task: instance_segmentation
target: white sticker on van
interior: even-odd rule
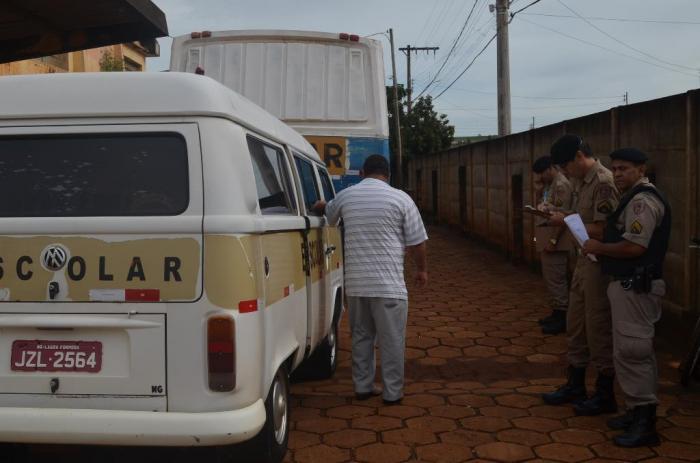
[[[10,289],[8,288],[0,288],[0,301],[9,301],[10,299]]]
[[[91,289],[89,292],[89,297],[91,301],[114,302],[121,302],[125,301],[125,289]]]

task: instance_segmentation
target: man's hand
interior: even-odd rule
[[[565,220],[564,222],[565,215],[560,212],[556,211],[551,213],[551,215],[548,220],[548,225],[562,227],[566,225]]]
[[[602,249],[602,243],[595,239],[589,239],[584,243],[583,247],[583,251],[586,255],[591,254],[599,254]]]
[[[428,275],[427,271],[423,271],[425,272],[416,272],[414,281],[417,288],[422,288],[426,286],[427,286],[428,280]]]
[[[324,214],[326,205],[327,204],[326,202],[322,200],[318,200],[317,202],[313,204],[312,209],[316,212],[320,214]]]

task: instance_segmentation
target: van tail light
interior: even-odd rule
[[[231,391],[236,387],[235,338],[235,322],[232,317],[225,315],[216,315],[208,318],[207,329],[208,363],[208,372],[209,388],[214,391],[221,392]]]
[[[204,38],[210,38],[212,36],[212,32],[210,31],[202,31],[201,33],[201,37]]]
[[[359,42],[359,36],[357,35],[350,35],[349,38],[349,40],[355,42]]]
[[[198,39],[202,37],[202,36],[201,32],[192,32],[191,35],[191,39]]]
[[[345,33],[340,33],[339,35],[339,39],[342,40],[349,40],[349,34]]]

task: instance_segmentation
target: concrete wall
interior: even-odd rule
[[[530,167],[535,158],[549,153],[550,146],[559,136],[567,132],[581,135],[592,147],[595,154],[608,166],[608,154],[616,148],[634,146],[648,153],[651,159],[649,166],[656,184],[667,195],[673,211],[673,227],[670,246],[666,261],[667,305],[678,312],[695,310],[700,299],[697,279],[700,269],[696,253],[700,252],[689,248],[690,239],[700,235],[696,206],[700,197],[697,178],[698,157],[700,152],[698,109],[700,105],[700,90],[621,107],[517,134],[452,148],[447,151],[408,162],[407,189],[412,190],[422,212],[440,223],[456,226],[504,250],[511,259],[534,263],[538,257],[534,247],[534,223],[530,215],[521,213],[520,206],[536,202]],[[464,192],[460,192],[459,173],[462,167],[464,174]],[[437,186],[432,183],[434,174],[437,178]]]

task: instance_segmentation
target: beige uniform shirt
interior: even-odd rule
[[[560,210],[570,210],[572,205],[573,193],[573,188],[570,182],[561,172],[557,172],[549,188],[549,192],[548,203]]]
[[[580,215],[584,224],[590,224],[596,222],[605,222],[608,216],[615,211],[619,203],[619,193],[614,184],[612,173],[597,160],[595,164],[583,179],[574,179],[573,186],[574,190],[573,211]]]
[[[617,222],[617,229],[623,231],[622,237],[626,240],[644,247],[648,248],[652,236],[655,229],[660,226],[664,216],[665,210],[663,203],[653,193],[645,192],[636,194],[625,208]],[[643,178],[631,188],[635,188],[640,185],[654,187],[647,178]]]

